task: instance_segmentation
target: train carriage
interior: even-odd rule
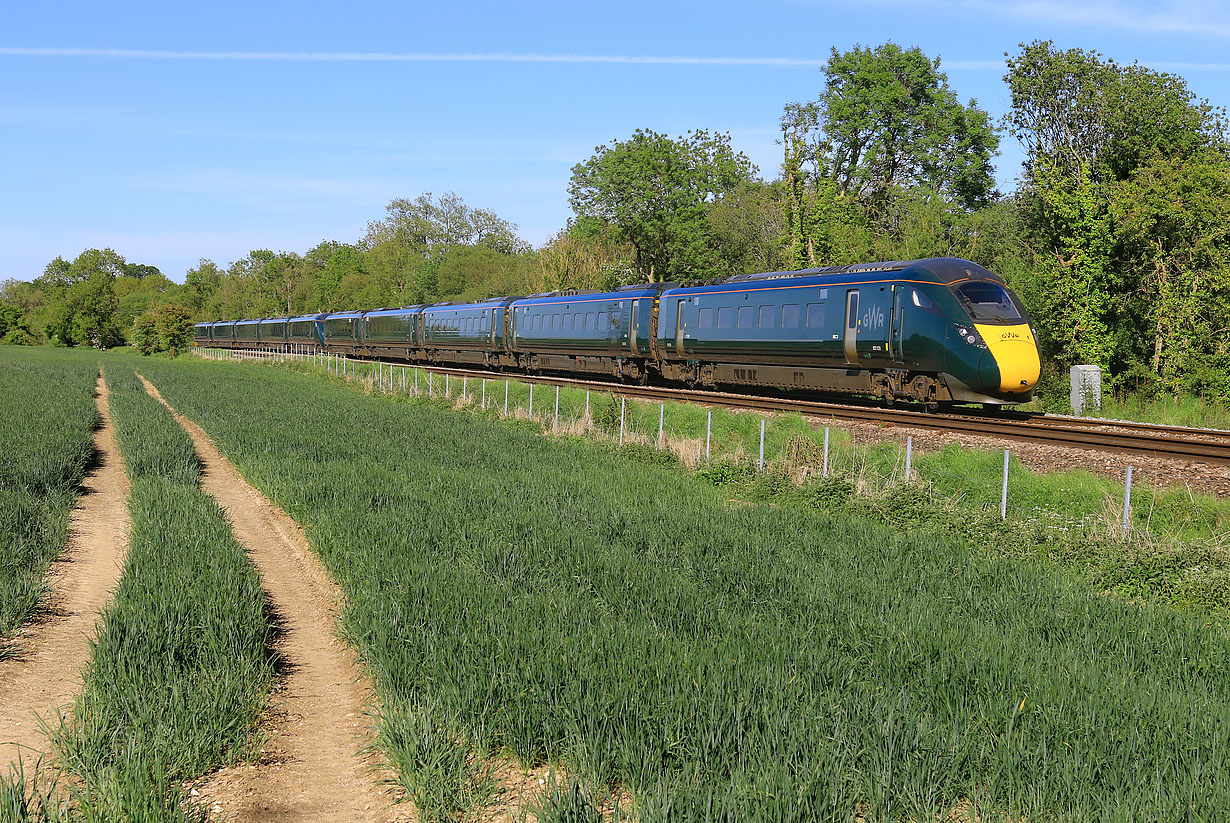
[[[377,309],[364,313],[361,324],[361,335],[365,351],[372,355],[392,357],[409,360],[414,357],[414,350],[417,346],[417,320],[421,307]]]
[[[258,331],[260,348],[267,351],[285,351],[287,347],[287,317],[271,317],[261,319],[258,324]]]
[[[193,331],[193,338],[194,346],[209,346],[212,341],[212,323],[208,322],[204,322],[194,324]]]
[[[523,367],[535,370],[576,371],[611,374],[628,378],[640,378],[647,374],[646,364],[651,355],[651,322],[655,300],[664,285],[628,287],[615,292],[577,291],[546,293],[516,300],[511,307],[512,333],[509,349]]]
[[[324,317],[322,323],[322,332],[324,343],[329,350],[341,353],[361,354],[361,328],[362,312],[343,312],[330,314]]]
[[[287,319],[287,340],[293,345],[311,348],[315,348],[323,345],[323,325],[322,320],[326,315],[325,313],[303,315]]]
[[[423,307],[420,314],[419,331],[426,359],[436,362],[459,363],[493,367],[511,365],[511,361],[502,356],[505,352],[506,323],[506,310],[513,298],[501,297],[474,303],[441,303]]]

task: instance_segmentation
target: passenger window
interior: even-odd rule
[[[586,314],[586,321],[585,328],[590,330],[595,329],[596,325],[596,314],[592,312]]]
[[[558,330],[562,328],[562,320],[560,314],[554,314],[552,317],[552,323],[551,328],[554,330]]]
[[[743,306],[738,309],[737,318],[737,327],[741,329],[746,329],[754,327],[755,312],[753,306]]]
[[[607,312],[599,312],[597,316],[597,330],[607,330],[609,326],[609,316]]]
[[[729,329],[733,327],[734,312],[732,307],[719,307],[717,314],[717,328],[722,329]]]
[[[773,328],[776,326],[777,314],[776,306],[760,306],[759,313],[758,324],[759,328]]]
[[[798,327],[800,313],[798,304],[784,304],[782,307],[782,319],[781,324],[783,328],[794,328]]]
[[[806,318],[805,323],[808,328],[822,328],[824,324],[824,304],[818,303],[809,303],[806,309]]]
[[[572,330],[572,314],[568,313],[563,315],[563,330]]]
[[[698,327],[701,329],[708,329],[713,328],[714,322],[714,308],[702,308],[699,312],[699,318]]]

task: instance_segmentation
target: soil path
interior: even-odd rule
[[[223,770],[207,778],[197,790],[211,809],[237,821],[389,821],[409,818],[407,806],[392,807],[397,794],[388,781],[393,777],[368,750],[374,740],[367,708],[375,704],[374,695],[353,651],[338,637],[336,626],[341,595],[310,548],[300,526],[246,482],[200,427],[177,412],[161,397],[156,388],[142,377],[147,391],[166,406],[190,434],[204,466],[203,487],[226,511],[236,536],[256,566],[283,627],[278,650],[286,665],[267,730],[269,736],[257,763]]]
[[[72,513],[66,551],[53,563],[49,575],[51,595],[46,611],[38,616],[18,638],[24,652],[0,662],[0,774],[20,759],[27,768],[50,748],[39,719],[54,721],[57,711],[66,710],[81,685],[81,674],[89,658],[89,640],[96,634],[99,614],[119,580],[128,537],[127,499],[129,484],[117,446],[110,414],[106,384],[100,376],[97,385],[97,404],[103,421],[93,437],[98,454],[98,464],[82,482],[82,493]]]

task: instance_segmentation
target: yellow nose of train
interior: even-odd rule
[[[998,368],[999,390],[1005,393],[1016,394],[1030,393],[1037,384],[1040,373],[1040,362],[1038,345],[1028,324],[1011,326],[975,325],[986,344]],[[984,374],[984,379],[991,383],[994,379],[992,375]]]

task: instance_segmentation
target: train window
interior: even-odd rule
[[[568,331],[572,330],[572,323],[573,315],[570,313],[565,313],[563,316],[563,329]]]
[[[751,306],[743,306],[738,308],[737,319],[737,327],[743,329],[752,328],[754,325],[754,308]]]
[[[699,312],[699,320],[698,325],[700,329],[709,329],[714,327],[714,308],[701,308]]]
[[[609,312],[599,312],[597,316],[597,330],[602,331],[609,329]]]
[[[971,316],[976,320],[1006,321],[1021,320],[1021,316],[1008,293],[1003,287],[996,283],[988,281],[970,281],[956,288],[956,293]]]
[[[596,313],[592,312],[586,313],[586,322],[585,329],[596,329]]]
[[[821,328],[824,324],[824,304],[818,303],[808,303],[806,309],[806,316],[805,323],[808,328]]]
[[[777,323],[777,310],[776,306],[767,305],[759,307],[758,328],[774,328]]]
[[[800,310],[798,304],[784,304],[782,307],[782,315],[781,324],[783,328],[797,328],[799,324]]]
[[[732,307],[719,307],[717,314],[717,328],[722,329],[729,329],[733,327],[734,311]]]

